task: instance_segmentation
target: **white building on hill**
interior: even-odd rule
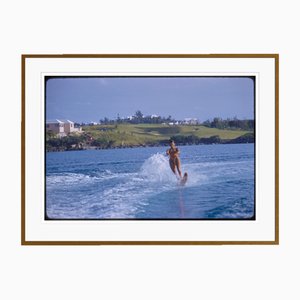
[[[70,133],[77,132],[81,132],[81,127],[77,128],[75,127],[74,122],[73,122],[69,120],[60,120],[56,119],[54,120],[47,120],[46,123],[46,130],[54,133],[57,134],[62,137],[63,136],[65,136]]]

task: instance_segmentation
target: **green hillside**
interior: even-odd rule
[[[167,145],[170,138],[174,139],[177,145],[196,144],[231,143],[254,143],[254,132],[237,129],[233,130],[212,128],[199,125],[183,125],[173,126],[161,124],[118,124],[116,125],[105,125],[83,126],[82,132],[70,134],[61,138],[52,133],[47,132],[46,137],[46,151],[82,150],[92,148],[103,149],[125,147],[156,146]]]
[[[233,140],[251,132],[250,131],[236,130],[231,130],[211,128],[199,125],[183,125],[173,126],[161,124],[120,124],[116,125],[107,125],[85,126],[83,128],[84,133],[92,138],[92,144],[97,147],[119,147],[162,144],[167,142],[172,137],[193,137],[197,140],[203,138],[208,138],[217,136],[222,140]]]

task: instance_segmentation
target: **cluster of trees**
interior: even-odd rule
[[[75,149],[80,150],[78,149],[83,149],[83,147],[86,143],[86,136],[82,135],[69,135],[61,138],[57,137],[50,133],[46,133],[46,150],[49,151],[56,151],[71,150]]]
[[[124,118],[120,118],[119,114],[116,120],[107,119],[109,118],[105,117],[105,118],[99,120],[101,124],[110,125],[127,123],[132,124],[159,124],[166,123],[175,122],[175,118],[174,120],[170,114],[168,117],[154,116],[146,115],[148,116],[143,115],[143,114],[139,109],[132,117]]]
[[[213,136],[204,138],[204,137],[201,138],[194,135],[184,136],[185,135],[180,135],[172,136],[171,139],[175,141],[175,143],[179,145],[210,144],[220,144],[220,143],[224,144],[245,143],[254,143],[255,139],[254,133],[248,133],[246,134],[241,136],[237,138],[228,140],[221,139],[218,135]]]
[[[114,145],[115,141],[116,140],[105,138],[107,137],[101,137],[96,139],[91,142],[91,146],[95,146],[100,148],[103,149],[110,148]]]
[[[217,135],[205,138],[201,138],[194,135],[192,135],[186,136],[182,135],[171,136],[171,140],[174,140],[175,143],[179,145],[185,145],[204,144],[209,144],[220,143],[221,141],[220,137]]]
[[[235,129],[250,130],[250,131],[254,130],[255,124],[254,120],[247,119],[245,120],[240,120],[236,118],[230,119],[228,118],[224,120],[221,118],[217,118],[217,117],[212,120],[213,121],[208,120],[202,123],[202,125],[206,126],[206,127],[222,129]]]

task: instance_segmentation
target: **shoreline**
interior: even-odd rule
[[[61,149],[49,150],[49,149],[45,151],[46,153],[55,152],[71,152],[75,151],[96,150],[104,150],[125,149],[145,148],[162,147],[167,147],[170,145],[168,144],[157,144],[153,145],[147,145],[117,146],[113,146],[103,148],[94,146],[84,147],[86,148],[81,148],[75,149],[77,148],[71,149]],[[194,144],[186,143],[176,143],[177,146],[183,146],[212,145],[219,145],[240,144],[255,144],[255,141],[249,142],[241,142],[235,141],[228,140],[230,141],[224,141],[217,143],[192,143]]]

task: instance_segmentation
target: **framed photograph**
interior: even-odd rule
[[[159,54],[39,55],[22,55],[22,154],[21,245],[244,245],[248,244],[274,245],[279,244],[279,160],[278,156],[279,142],[278,124],[279,120],[279,54],[214,54],[210,55],[192,54]]]

